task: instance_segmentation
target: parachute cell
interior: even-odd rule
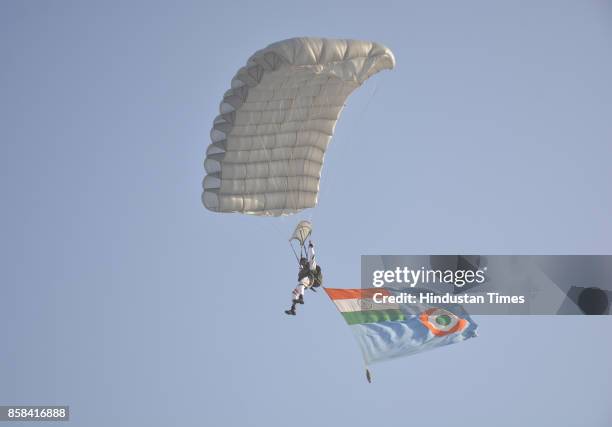
[[[380,44],[362,41],[314,38],[295,38],[275,43],[255,53],[236,74],[220,105],[220,113],[214,121],[204,165],[207,173],[203,183],[202,201],[205,207],[213,211],[276,216],[292,214],[317,205],[320,178],[325,152],[333,134],[335,126],[347,97],[368,78],[381,70],[393,68],[395,63],[392,52]]]

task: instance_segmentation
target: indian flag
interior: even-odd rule
[[[327,294],[340,312],[351,329],[360,347],[366,365],[376,362],[417,353],[430,349],[459,342],[476,336],[477,326],[460,305],[446,305],[438,307],[420,304],[402,304],[383,302],[383,296],[395,296],[399,294],[397,290],[385,288],[355,289],[342,289],[324,288]]]
[[[382,296],[390,296],[390,293],[385,289],[336,289],[326,288],[325,291],[332,300],[349,325],[368,323],[375,323],[385,321],[391,321],[404,320],[405,316],[400,309],[400,305],[396,304],[377,302],[374,301],[374,295],[378,293],[377,300],[380,301]]]

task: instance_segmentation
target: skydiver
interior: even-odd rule
[[[315,275],[317,271],[317,266],[315,258],[314,245],[310,240],[308,251],[308,259],[302,256],[299,263],[298,284],[292,292],[292,304],[290,309],[284,311],[288,315],[296,315],[296,304],[304,304],[304,293],[306,289],[310,289],[314,291]]]

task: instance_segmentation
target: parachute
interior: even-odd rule
[[[289,240],[289,243],[298,262],[298,264],[301,257],[307,258],[308,256],[305,245],[306,240],[311,236],[312,232],[312,224],[308,220],[303,220],[298,223],[296,227]],[[297,241],[298,250],[300,255],[298,256],[296,249],[293,244],[294,241]]]
[[[304,245],[307,238],[311,236],[312,230],[312,224],[308,221],[304,220],[299,222],[294,231],[289,241],[297,240],[302,248]]]
[[[220,104],[220,114],[215,118],[210,136],[212,141],[207,150],[204,165],[207,173],[203,182],[202,203],[210,211],[226,213],[232,212],[264,216],[279,216],[293,214],[316,206],[318,200],[319,184],[325,153],[341,111],[348,96],[372,75],[384,69],[393,69],[395,62],[392,52],[381,44],[363,41],[315,38],[293,38],[272,44],[252,55],[234,77]]]

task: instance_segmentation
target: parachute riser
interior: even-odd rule
[[[289,244],[293,252],[297,262],[299,263],[299,257],[291,241],[289,241]]]
[[[298,263],[299,264],[301,258],[307,258],[308,256],[307,250],[305,246],[306,245],[299,244],[300,249],[299,250],[299,256],[295,249],[291,241],[289,243],[291,248]]]

